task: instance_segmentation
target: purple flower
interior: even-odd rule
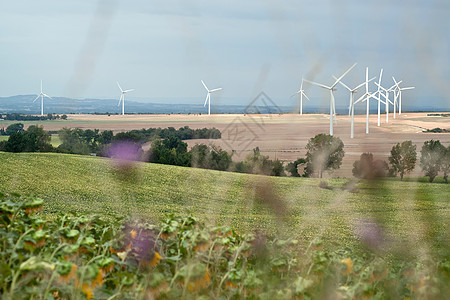
[[[115,143],[111,145],[107,151],[107,156],[121,161],[136,161],[140,160],[141,152],[141,148],[140,146],[133,143],[127,142],[118,142],[120,143]]]

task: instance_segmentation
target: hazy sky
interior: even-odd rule
[[[364,80],[365,67],[369,66],[370,76],[376,76],[384,68],[383,85],[392,86],[392,74],[407,85],[413,85],[417,88],[409,93],[410,101],[433,101],[437,105],[450,107],[450,33],[450,0],[368,1],[273,1],[251,0],[244,1],[134,0],[124,1],[62,0],[14,0],[0,3],[0,33],[1,51],[0,96],[38,93],[40,79],[44,80],[44,91],[50,95],[84,98],[118,98],[117,79],[124,88],[134,88],[128,99],[156,102],[202,103],[206,94],[199,80],[204,79],[209,88],[223,87],[223,91],[213,96],[213,102],[223,104],[246,104],[258,90],[263,90],[284,106],[294,102],[288,97],[299,88],[301,75],[325,84],[332,84],[331,75],[339,75],[356,61],[357,67],[343,81],[348,85],[355,86]],[[320,101],[328,101],[328,94],[315,87],[307,87],[309,93]],[[342,87],[335,94],[339,105],[347,102],[348,93]]]

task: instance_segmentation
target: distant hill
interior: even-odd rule
[[[119,113],[122,109],[117,105],[118,99],[78,99],[63,97],[51,97],[54,99],[45,99],[44,113],[68,114],[73,113]],[[211,113],[283,113],[298,112],[298,106],[279,106],[264,93],[260,93],[254,100],[249,102],[243,101],[246,105],[211,105]],[[126,113],[183,114],[193,113],[192,114],[207,113],[207,109],[201,104],[182,104],[170,103],[157,103],[141,102],[126,100]],[[37,95],[18,95],[6,97],[0,97],[0,113],[13,113],[36,114],[40,114],[40,99],[33,103]],[[329,113],[328,106],[319,107],[318,104],[323,105],[327,103],[313,100],[305,105],[303,109],[304,113]],[[444,111],[448,111],[449,107],[437,107],[431,106],[426,103],[421,106],[409,107],[405,104],[402,111],[431,111],[435,112]],[[345,106],[336,106],[336,110],[338,114],[347,114],[349,109]],[[365,113],[365,105],[357,107],[356,114]],[[376,113],[376,101],[371,101],[371,113]]]
[[[78,113],[119,113],[122,109],[117,105],[118,99],[77,99],[62,97],[51,97],[54,99],[45,99],[44,113],[55,113],[59,114]],[[176,104],[148,103],[126,100],[126,113],[153,113],[157,114],[174,113],[181,113],[185,114],[190,113],[207,113],[207,109],[201,104]],[[37,95],[17,95],[8,97],[0,97],[0,113],[13,113],[36,114],[40,114],[40,99],[33,103]],[[267,105],[261,102],[250,107],[242,105],[217,105],[210,108],[213,113],[236,113],[253,112],[258,111],[262,113],[291,112],[292,107],[278,107],[273,104]]]

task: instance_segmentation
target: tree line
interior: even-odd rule
[[[74,129],[64,128],[58,132],[61,143],[57,148],[50,145],[51,135],[40,126],[36,125],[29,126],[25,131],[23,124],[17,123],[9,126],[5,131],[10,136],[8,140],[0,142],[0,151],[15,152],[54,152],[87,155],[92,154],[103,156],[110,156],[110,148],[114,145],[120,143],[127,143],[135,146],[136,155],[140,160],[148,162],[225,171],[273,176],[284,176],[305,177],[322,177],[324,172],[339,169],[345,154],[343,142],[339,138],[324,134],[319,134],[309,140],[306,146],[307,152],[305,157],[286,164],[278,159],[272,160],[267,156],[262,154],[258,147],[254,148],[242,161],[235,162],[231,159],[235,152],[230,153],[214,145],[197,144],[188,151],[188,145],[182,140],[195,139],[217,139],[221,137],[220,131],[215,128],[192,129],[187,126],[176,129],[172,127],[163,129],[159,128],[153,128],[114,133],[110,129],[101,132],[97,129],[91,130]],[[354,162],[352,172],[355,177],[367,179],[400,176],[401,180],[415,168],[417,160],[416,146],[410,141],[405,141],[392,147],[389,158],[389,165],[386,161],[374,159],[372,152],[361,154],[360,159]],[[431,183],[441,171],[447,183],[450,170],[450,146],[446,148],[437,139],[424,142],[420,152],[420,166]],[[150,150],[146,152],[142,150],[142,144],[152,141]]]
[[[153,128],[120,132],[115,134],[110,130],[106,130],[101,132],[97,129],[92,130],[90,129],[85,130],[77,128],[73,129],[68,128],[64,128],[57,132],[61,143],[58,147],[53,147],[50,143],[51,135],[40,126],[36,125],[29,126],[26,131],[22,122],[9,125],[4,131],[5,135],[9,135],[9,140],[0,142],[0,150],[11,152],[55,152],[73,154],[87,155],[92,154],[101,156],[105,156],[110,145],[117,142],[126,141],[141,145],[150,141],[172,137],[183,139],[217,139],[221,137],[220,131],[215,128],[210,128],[192,129],[187,126],[176,129],[172,127],[163,129],[159,128]],[[36,140],[40,146],[36,148],[32,145],[36,144]],[[32,136],[31,132],[38,132]]]
[[[1,118],[5,120],[28,121],[52,120],[60,119],[64,120],[68,119],[66,113],[61,116],[57,114],[48,113],[47,115],[41,116],[29,115],[25,114],[13,113],[9,113],[5,114],[0,114],[0,118]]]

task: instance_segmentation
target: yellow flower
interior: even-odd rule
[[[146,260],[141,261],[141,263],[144,267],[146,266],[150,267],[154,267],[158,265],[162,257],[159,253],[155,251],[154,254],[153,258],[149,261],[144,261]]]
[[[86,295],[86,299],[88,299],[88,300],[93,298],[93,293],[92,289],[90,285],[86,283],[85,282],[82,286],[82,290],[85,295]]]
[[[97,275],[97,277],[93,280],[92,280],[91,284],[92,288],[95,288],[97,286],[101,286],[103,284],[103,280],[104,274],[102,270],[100,269]]]
[[[135,231],[134,229],[130,231],[131,238],[134,239],[135,239],[137,235],[137,231]]]
[[[342,274],[347,276],[352,273],[353,269],[353,264],[351,259],[349,258],[345,258],[347,259],[342,259],[341,262],[345,264],[347,268],[343,273],[342,271]]]

